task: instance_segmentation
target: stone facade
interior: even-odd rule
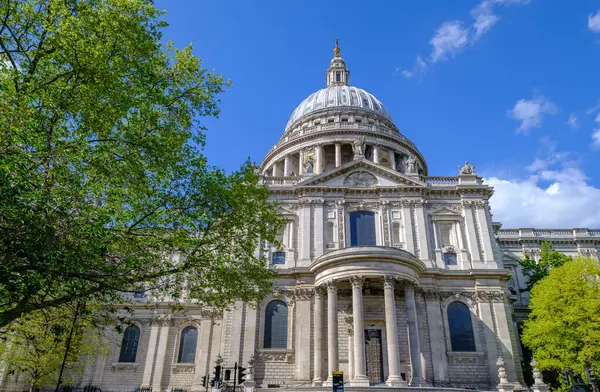
[[[497,359],[504,359],[507,382],[517,390],[524,386],[516,322],[526,316],[527,295],[518,293],[525,283],[516,261],[526,253],[535,254],[542,240],[551,240],[563,252],[596,256],[600,240],[599,230],[500,230],[493,222],[488,202],[493,191],[467,162],[454,177],[429,177],[427,164],[415,145],[399,132],[383,105],[372,94],[349,86],[349,73],[337,47],[327,72],[328,87],[310,96],[295,110],[281,139],[267,154],[260,168],[264,181],[288,221],[280,235],[280,244],[267,247],[265,256],[278,271],[277,290],[255,309],[241,302],[222,312],[204,307],[190,307],[184,318],[167,315],[166,306],[152,311],[140,306],[134,320],[141,330],[135,363],[118,363],[122,336],[116,334],[110,354],[90,368],[80,383],[99,386],[105,391],[134,390],[139,387],[151,387],[154,392],[180,388],[190,391],[202,391],[201,376],[211,377],[216,357],[220,355],[226,368],[254,360],[253,375],[257,387],[292,386],[299,388],[331,385],[331,371],[342,370],[350,386],[363,387],[380,383],[398,387],[410,386],[469,385],[486,391],[499,385]],[[273,348],[267,344],[267,306],[273,301],[282,301],[286,310],[284,345]],[[190,325],[197,329],[194,363],[177,363],[182,331]],[[450,307],[466,309],[466,320],[458,327],[449,320]],[[362,214],[372,222],[372,232],[357,233],[369,225],[358,227],[355,213]],[[2,378],[0,385],[8,389],[22,386],[17,376]],[[470,349],[452,349],[465,335]]]

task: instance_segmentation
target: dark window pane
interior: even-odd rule
[[[125,329],[123,336],[119,358],[119,362],[135,363],[140,334],[140,329],[136,326],[130,326]]]
[[[195,357],[195,353],[197,342],[198,333],[196,327],[189,326],[184,328],[181,335],[179,350],[178,363],[194,363]]]
[[[280,300],[276,300],[269,303],[266,308],[265,321],[264,344],[264,348],[287,348],[288,320],[288,307],[286,303]]]
[[[359,211],[350,213],[350,232],[351,246],[376,246],[375,223],[375,215],[373,212]]]
[[[461,352],[472,352],[476,351],[470,312],[467,306],[461,302],[452,302],[448,307],[447,312],[450,334],[452,351]]]
[[[448,253],[444,253],[444,261],[446,265],[457,265],[457,256],[455,253],[449,252]]]
[[[285,264],[285,256],[286,256],[285,252],[274,252],[272,255],[272,264]]]

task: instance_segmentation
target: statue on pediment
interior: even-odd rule
[[[366,145],[366,138],[362,135],[360,138],[354,141],[352,145],[354,154],[354,159],[361,158],[359,157],[364,157]]]
[[[466,161],[464,165],[462,167],[458,166],[459,171],[459,175],[474,175],[475,173],[475,167],[468,162]]]
[[[405,173],[408,174],[414,174],[417,172],[416,165],[416,159],[414,156],[410,155],[405,160]]]

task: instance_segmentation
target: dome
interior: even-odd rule
[[[371,111],[383,117],[391,122],[392,120],[385,107],[376,97],[362,89],[353,86],[343,85],[331,85],[312,94],[302,101],[293,112],[287,124],[286,128],[288,128],[297,120],[302,117],[324,109],[339,108],[357,108]]]

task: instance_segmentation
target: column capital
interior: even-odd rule
[[[350,276],[349,279],[351,283],[353,288],[362,288],[363,285],[365,281],[365,278],[362,276],[357,275],[353,276]]]
[[[315,299],[316,298],[322,299],[324,296],[326,292],[326,290],[322,285],[320,286],[316,286],[314,290],[315,295]]]
[[[396,277],[388,275],[387,275],[383,277],[384,289],[389,289],[389,288],[393,289],[397,280]]]
[[[332,279],[333,280],[330,280],[325,283],[327,290],[328,293],[337,293],[338,283],[336,280]]]

